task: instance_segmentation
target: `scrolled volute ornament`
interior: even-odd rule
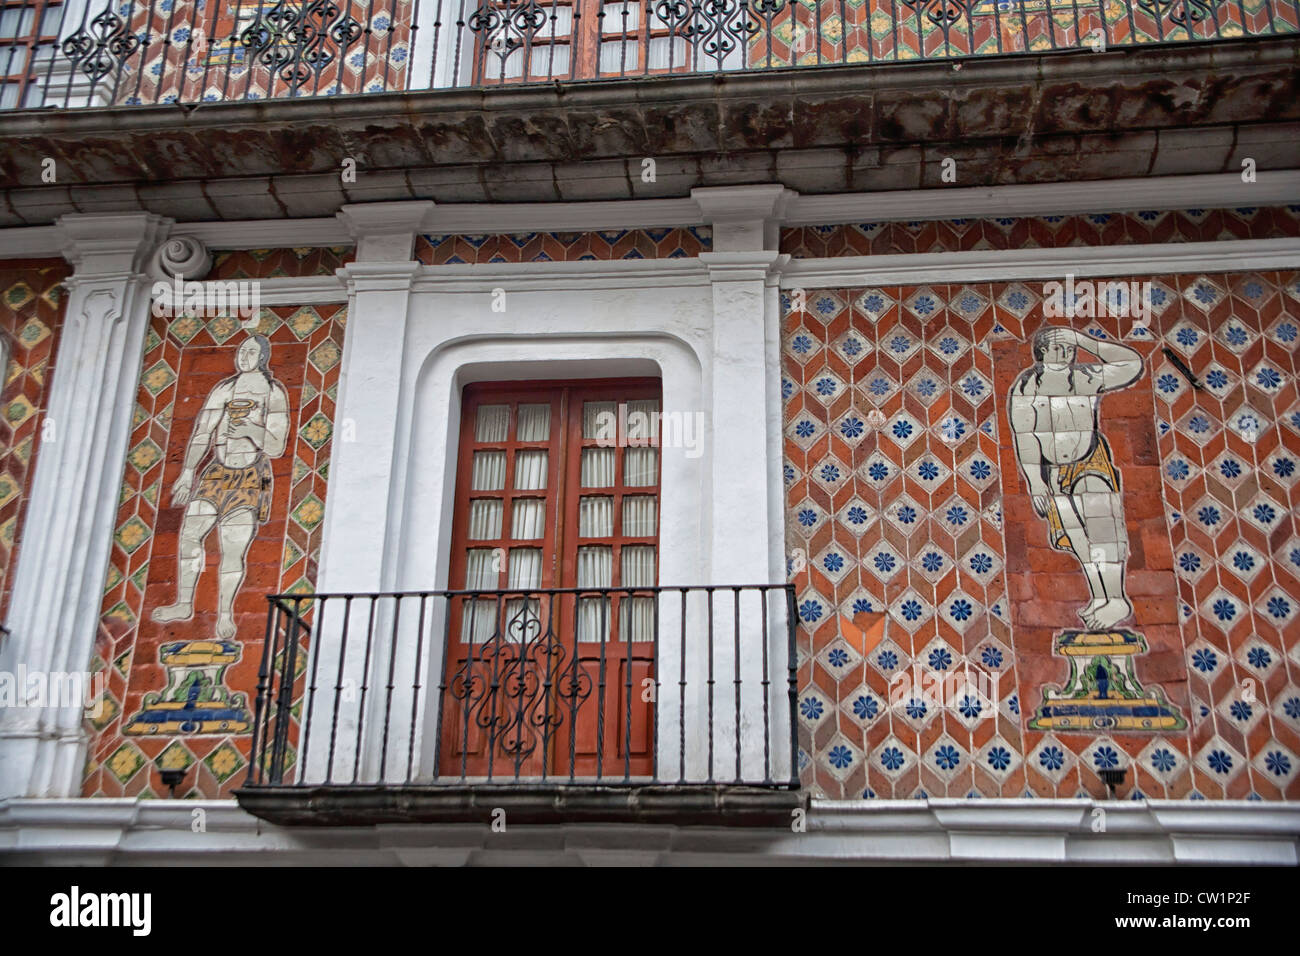
[[[190,237],[173,237],[162,243],[154,253],[149,262],[147,271],[151,279],[162,282],[171,282],[175,279],[188,280],[198,280],[206,276],[212,265],[212,256],[200,240]]]

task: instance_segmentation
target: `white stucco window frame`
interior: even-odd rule
[[[598,262],[399,268],[386,280],[379,265],[344,268],[352,274],[348,332],[336,428],[357,438],[335,442],[317,590],[322,593],[419,592],[448,588],[462,392],[474,382],[653,377],[662,381],[663,415],[695,423],[692,444],[661,448],[659,579],[661,586],[780,584],[784,565],[779,459],[770,454],[771,414],[780,415],[775,283],[762,269],[729,279],[746,287],[719,297],[714,270],[698,259],[652,262]],[[736,775],[735,666],[730,591],[715,602],[713,766],[709,767],[706,622],[702,595],[692,595],[686,623],[688,649],[682,653],[677,601],[661,601],[659,622],[658,777],[679,780],[684,756],[677,743],[686,724],[685,776],[688,782],[790,780],[788,633],[784,591],[770,592],[764,633],[753,594],[742,598],[740,773]],[[322,680],[310,717],[328,726],[337,705],[339,739],[363,741],[360,767],[338,751],[326,773],[327,735],[312,733],[301,780],[404,783],[409,751],[418,754],[413,783],[432,781],[446,604],[437,599],[420,634],[408,614],[393,625],[391,602],[377,611],[375,633],[397,637],[372,649],[367,668],[354,638],[341,664],[346,679],[375,688],[392,666],[400,678],[392,696],[370,694],[367,703],[340,700]],[[342,615],[326,612],[309,666],[322,675],[339,673]],[[738,325],[724,314],[735,301],[758,313]],[[735,441],[748,442],[753,468],[737,462]],[[384,712],[420,715],[411,723],[384,720]],[[409,685],[418,664],[423,696],[415,699]],[[737,393],[731,378],[743,372],[751,394]],[[684,662],[689,685],[683,701],[676,679]],[[715,339],[720,324],[728,329],[726,349]],[[716,493],[720,481],[729,489],[725,501]],[[364,613],[354,605],[352,629]],[[391,756],[381,774],[381,750]]]

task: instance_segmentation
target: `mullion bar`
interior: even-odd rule
[[[358,714],[358,730],[354,759],[353,784],[357,783],[359,779],[361,760],[361,745],[364,738],[364,730],[366,719],[365,703],[369,688],[369,673],[374,635],[375,614],[378,597],[372,595],[369,603],[365,653],[363,663],[360,703]]]
[[[411,723],[408,735],[408,764],[405,778],[407,783],[411,783],[413,767],[413,760],[421,682],[420,684],[426,608],[428,594],[420,594],[419,615],[416,631],[416,656],[412,700]]]
[[[317,693],[317,684],[320,656],[320,641],[316,640],[314,651],[311,645],[309,636],[309,655],[312,661],[311,671],[305,694],[306,699],[302,711],[302,736],[299,749],[300,755],[308,754],[313,711]],[[316,635],[322,634],[324,623],[327,598],[321,598],[317,610],[315,625]],[[301,782],[302,773],[299,777]]]
[[[259,740],[262,718],[270,683],[271,644],[278,615],[279,602],[272,598],[268,598],[268,615],[259,671],[252,738],[250,744],[251,761],[246,783],[263,783],[262,772],[263,763],[259,750]],[[265,744],[264,738],[260,743],[264,750]]]

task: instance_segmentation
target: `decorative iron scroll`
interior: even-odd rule
[[[563,724],[567,713],[571,720],[592,691],[591,679],[580,667],[576,652],[566,667],[567,653],[549,624],[543,632],[535,601],[528,601],[485,641],[475,646],[450,683],[450,694],[463,703],[460,732],[465,732],[471,723],[488,734],[491,750],[511,760],[516,775],[522,762],[531,756],[545,739]]]
[[[135,34],[129,32],[129,21],[118,16],[110,9],[106,9],[89,22],[89,32],[82,26],[62,43],[62,51],[74,64],[73,68],[82,72],[93,81],[97,81],[111,72],[120,74],[126,61],[137,52],[141,45],[141,39]]]
[[[1138,0],[1138,6],[1158,19],[1167,12],[1171,21],[1186,28],[1193,24],[1199,23],[1210,17],[1213,11],[1213,5],[1205,0]]]
[[[274,72],[295,92],[342,56],[364,34],[362,25],[331,0],[313,0],[307,3],[294,4],[282,0],[275,7],[259,12],[255,21],[240,34],[239,43],[249,51],[251,61],[260,63]]]
[[[689,41],[696,52],[720,65],[726,56],[751,38],[765,31],[770,34],[772,17],[785,8],[785,0],[696,0],[660,0],[654,6],[654,16],[675,35]]]
[[[970,20],[973,4],[970,0],[902,0],[903,5],[917,14],[923,11],[926,17],[938,26],[946,28],[961,19]]]
[[[511,0],[505,4],[493,5],[485,2],[472,13],[467,21],[468,29],[484,38],[484,49],[492,51],[503,60],[517,49],[531,44],[548,19],[546,8],[537,0],[527,0],[521,3]]]

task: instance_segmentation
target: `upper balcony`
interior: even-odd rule
[[[785,68],[968,59],[1001,55],[1082,52],[1157,45],[1184,45],[1300,32],[1300,0],[278,0],[0,0],[0,108],[29,110],[259,100],[441,90],[689,74],[770,71]]]

